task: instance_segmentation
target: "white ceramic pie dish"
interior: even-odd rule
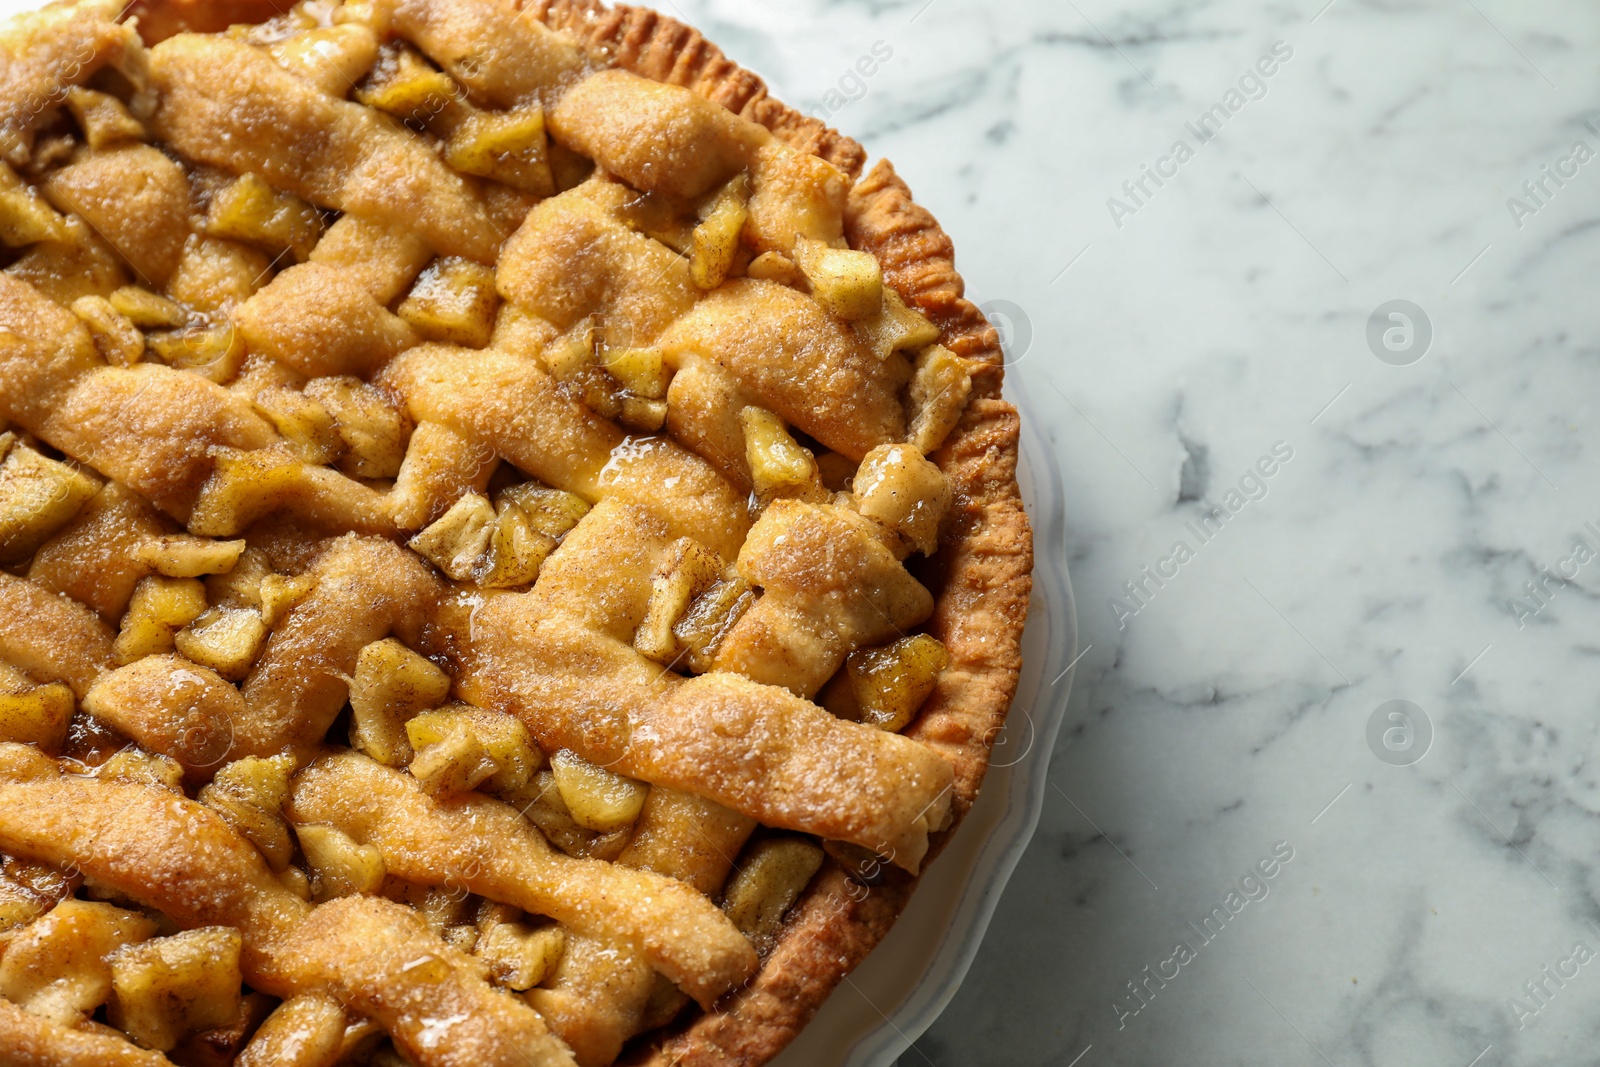
[[[1009,878],[1031,838],[1039,818],[1054,741],[1065,710],[1077,651],[1077,630],[1072,591],[1064,560],[1064,510],[1055,455],[1013,377],[1007,384],[1006,398],[1019,407],[1023,421],[1019,481],[1034,537],[1034,587],[1021,647],[1024,661],[1018,691],[1004,731],[998,736],[980,797],[949,844],[930,867],[892,931],[856,970],[847,976],[812,1021],[771,1065],[775,1067],[816,1067],[825,1063],[851,1067],[889,1067],[930,1027],[956,993],[969,968]]]

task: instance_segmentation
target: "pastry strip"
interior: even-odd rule
[[[527,999],[574,1051],[581,1067],[602,1067],[615,1059],[625,1041],[646,1025],[645,1013],[654,989],[654,973],[646,961],[624,948],[586,937],[570,937],[567,950],[548,988],[530,990]],[[616,863],[682,880],[707,897],[715,900],[740,849],[755,827],[754,820],[687,792],[659,786],[653,788],[638,822],[633,840]]]
[[[942,825],[949,809],[950,766],[933,752],[904,737],[845,721],[782,689],[720,671],[686,680],[638,654],[624,638],[642,616],[651,566],[670,540],[659,522],[627,505],[606,501],[589,512],[546,563],[540,581],[529,593],[493,595],[440,610],[448,628],[465,638],[456,650],[458,687],[473,703],[518,715],[546,750],[569,748],[622,774],[695,793],[771,825],[859,844],[916,871],[927,846],[928,832]],[[611,583],[603,597],[595,597],[599,574]]]
[[[224,759],[292,752],[302,761],[312,757],[348,698],[349,680],[362,647],[394,633],[407,645],[421,646],[425,629],[445,585],[419,558],[386,541],[350,535],[332,542],[307,573],[316,580],[315,588],[274,629],[259,660],[238,691],[211,671],[175,656],[149,656],[105,676],[86,702],[90,710],[152,750],[179,760],[188,768],[209,773]]]
[[[500,107],[509,107],[548,95],[552,90],[574,79],[587,65],[585,56],[564,36],[554,33],[510,0],[398,0],[391,13],[391,27],[414,44],[464,85],[473,96]]]
[[[402,354],[386,368],[379,381],[403,395],[417,422],[436,421],[483,445],[535,478],[593,501],[607,496],[635,503],[671,523],[677,536],[694,536],[728,558],[735,555],[747,529],[746,500],[699,457],[662,438],[633,438],[565,395],[536,359],[493,349],[483,351],[426,344]]]
[[[705,1005],[742,982],[756,969],[755,951],[731,924],[706,898],[673,880],[598,861],[568,857],[553,850],[514,807],[474,792],[445,803],[428,797],[414,779],[352,751],[323,755],[295,777],[288,812],[293,822],[333,824],[359,842],[378,847],[390,874],[425,885],[459,884],[484,897],[556,919],[575,931],[626,944]]]
[[[445,165],[423,141],[391,125],[368,108],[328,96],[274,62],[266,53],[229,38],[181,34],[150,50],[151,80],[160,94],[160,106],[150,122],[156,133],[190,158],[237,173],[259,173],[272,185],[318,205],[406,227],[423,237],[437,252],[492,263],[503,237],[469,183]]]
[[[36,582],[0,571],[0,659],[15,665],[41,681],[65,681],[80,699],[89,691],[96,679],[113,665],[112,632],[92,611],[70,598],[55,594]]]
[[[164,913],[181,927],[236,926],[244,937],[243,972],[251,987],[282,997],[323,990],[353,1011],[376,1019],[419,1067],[554,1067],[573,1064],[569,1051],[547,1032],[536,1012],[489,986],[477,962],[439,940],[413,911],[380,898],[346,897],[313,908],[289,891],[272,874],[259,852],[209,809],[158,787],[69,776],[51,776],[0,782],[0,848],[14,855],[78,871]]]
[[[898,391],[910,379],[910,367],[898,353],[880,361],[846,324],[832,318],[806,295],[776,283],[743,279],[730,282],[707,296],[663,333],[659,343],[668,356],[701,355],[730,371],[751,399],[773,411],[832,449],[858,461],[875,446],[903,439],[906,428]]]
[[[59,103],[66,88],[86,82],[103,66],[123,64],[129,53],[141,47],[134,27],[116,22],[125,7],[119,0],[89,0],[73,5],[53,5],[39,11],[21,14],[0,32],[0,155],[21,163],[31,145],[31,135]]]
[[[139,1048],[125,1039],[104,1033],[70,1029],[23,1010],[4,998],[0,998],[0,1045],[7,1067],[171,1067],[171,1062],[161,1053]]]

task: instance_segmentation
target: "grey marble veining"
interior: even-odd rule
[[[902,1065],[1382,1064],[1492,1067],[1600,1063],[1600,738],[1600,497],[1597,486],[1600,325],[1600,9],[1579,0],[1131,0],[676,0],[677,10],[795,102],[886,154],[953,234],[970,291],[1011,323],[1013,381],[1048,428],[1064,471],[1068,538],[1039,550],[1067,556],[1078,594],[1085,655],[1055,757],[1043,819],[960,994]],[[1433,334],[1426,350],[1400,319],[1368,320],[1394,299],[1417,305]],[[1409,720],[1368,721],[1392,699],[1416,706]]]

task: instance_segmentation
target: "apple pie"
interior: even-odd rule
[[[781,103],[692,29],[645,10],[570,0],[149,0],[72,0],[0,25],[0,1062],[30,1066],[762,1064],[774,1056],[896,920],[922,871],[973,803],[1016,686],[1033,546],[1017,489],[1018,417],[1001,396],[998,336],[964,295],[949,240],[886,161]]]

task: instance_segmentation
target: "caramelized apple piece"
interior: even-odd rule
[[[732,268],[748,215],[749,175],[741,173],[733,178],[708,204],[702,214],[702,220],[693,232],[693,254],[691,260],[691,274],[696,285],[703,289],[715,289],[727,279]]]
[[[503,921],[483,925],[474,953],[488,964],[494,980],[515,991],[525,991],[539,984],[555,969],[565,949],[566,935],[560,927],[555,925],[532,927],[523,922]]]
[[[798,288],[805,284],[805,277],[793,260],[781,253],[769,251],[756,256],[746,268],[746,276],[754,280],[770,281],[787,286]]]
[[[644,655],[671,668],[676,665],[690,650],[674,630],[688,612],[692,602],[712,587],[724,575],[724,563],[715,553],[689,538],[681,538],[673,544],[653,574],[648,610],[634,637],[634,646]]]
[[[401,469],[411,428],[409,419],[375,388],[354,377],[317,377],[305,385],[305,395],[321,404],[331,417],[344,447],[339,469],[353,478],[394,478]]]
[[[269,758],[247,757],[234,761],[221,768],[210,783],[200,789],[197,800],[218,812],[236,831],[256,845],[274,871],[286,870],[295,845],[282,814],[282,808],[287,798],[290,776],[294,769],[294,758],[286,753]]]
[[[183,535],[167,535],[144,542],[135,552],[136,561],[158,574],[176,578],[193,578],[227,573],[235,567],[245,550],[246,544],[244,540],[221,540]]]
[[[0,861],[0,934],[40,917],[77,891],[83,880],[80,874],[69,874],[48,865],[9,857]],[[34,767],[34,776],[47,778],[59,773],[57,762],[23,743],[4,746],[4,774],[9,777],[27,777],[27,772],[20,772],[19,764],[28,764]]]
[[[567,855],[577,858],[586,858],[599,835],[579,825],[568,810],[556,785],[554,774],[548,770],[537,772],[524,789],[503,795],[501,799],[516,807],[527,820],[536,827],[550,843]]]
[[[672,373],[665,366],[661,350],[653,348],[607,348],[601,354],[601,364],[609,374],[630,393],[649,400],[665,400]]]
[[[104,1003],[112,992],[113,969],[110,957],[120,948],[152,937],[158,925],[146,916],[104,903],[68,899],[11,938],[4,956],[0,958],[0,996],[59,1025],[72,1025]]]
[[[242,1053],[238,1062],[241,1067],[265,1067],[282,1064],[318,1064],[337,1063],[348,1021],[347,1011],[336,999],[320,993],[303,993],[284,1000],[268,1016]]]
[[[757,944],[769,943],[778,930],[784,915],[799,897],[821,866],[824,856],[822,849],[810,841],[789,837],[765,838],[750,847],[724,892],[723,907],[740,931]]]
[[[264,581],[274,574],[271,560],[261,548],[244,547],[228,569],[212,573],[206,577],[207,600],[210,604],[231,607],[250,607],[259,609],[262,604],[261,588]]]
[[[195,663],[208,668],[230,681],[240,681],[246,677],[262,652],[268,632],[259,612],[250,608],[213,607],[202,613],[175,636],[175,646],[178,652]]]
[[[184,329],[149,334],[146,339],[148,352],[176,369],[191,371],[219,385],[232,382],[242,367],[248,351],[244,341],[231,323],[211,323],[197,322]]]
[[[216,926],[199,928],[128,945],[111,957],[112,984],[116,994],[108,1019],[145,1047],[166,1050],[173,1048],[182,1037],[228,1023],[237,1013],[240,1005],[242,937],[237,929]]]
[[[900,732],[907,726],[936,687],[940,673],[948,666],[949,658],[944,646],[933,637],[925,634],[902,638],[880,648],[859,650],[851,654],[847,663],[848,677],[862,721],[890,732]]]
[[[421,336],[429,340],[478,348],[489,344],[499,298],[494,289],[494,269],[457,257],[447,257],[436,261],[423,271],[405,300],[397,307],[397,314]]]
[[[0,243],[16,248],[48,240],[61,241],[69,238],[64,219],[35,188],[23,181],[9,165],[0,160]]]
[[[476,583],[485,588],[517,588],[529,586],[536,580],[543,562],[557,546],[556,538],[539,531],[527,513],[514,503],[504,500],[497,506],[497,516],[488,547]]]
[[[173,650],[176,633],[206,611],[205,585],[195,578],[170,578],[151,576],[141,580],[135,588],[115,644],[117,662],[127,664],[146,656]]]
[[[72,466],[49,458],[27,445],[12,442],[10,433],[0,436],[0,447],[4,448],[4,459],[0,463],[0,562],[14,564],[27,559],[46,540],[69,522],[100,488],[98,481]]]
[[[471,581],[478,570],[479,564],[489,547],[496,525],[496,511],[485,496],[475,493],[464,496],[437,520],[408,541],[409,547],[436,565],[447,576],[457,581]]]
[[[371,846],[360,844],[334,826],[307,824],[294,827],[312,874],[312,889],[314,900],[325,901],[349,895],[375,893],[383,883],[386,871],[381,851]]]
[[[481,787],[493,794],[515,794],[523,790],[543,765],[543,756],[520,721],[504,713],[460,704],[418,714],[407,722],[404,733],[418,756],[411,766],[412,774],[430,794],[445,796]]]
[[[721,578],[695,599],[683,616],[674,622],[672,630],[674,639],[686,652],[682,663],[693,673],[702,674],[713,669],[722,640],[756,600],[756,594],[745,580],[735,574]]]
[[[931,554],[937,549],[939,528],[951,501],[951,491],[944,473],[910,444],[881,445],[866,456],[853,477],[852,498],[860,513],[891,528],[922,554]]]
[[[124,316],[134,325],[143,329],[156,328],[172,328],[184,325],[188,319],[188,314],[182,307],[165,297],[136,286],[124,286],[111,293],[106,299],[115,310]]]
[[[880,360],[888,360],[899,351],[917,351],[937,341],[941,332],[918,312],[908,307],[892,286],[883,286],[883,307],[876,313],[853,322],[856,333]]]
[[[643,808],[649,787],[644,783],[622,776],[584,760],[568,750],[562,750],[552,755],[551,764],[557,787],[568,810],[580,825],[600,833],[605,833],[631,826]]]
[[[795,261],[810,285],[812,297],[830,314],[845,321],[857,321],[874,317],[883,309],[883,273],[876,258],[867,252],[832,247],[806,237],[798,237],[795,246]]]
[[[514,504],[526,514],[535,530],[552,538],[562,538],[590,511],[590,505],[579,495],[528,481],[505,489],[500,495],[501,501]]]
[[[269,628],[274,627],[292,610],[308,597],[315,590],[317,583],[316,575],[309,574],[290,577],[273,574],[263,577],[260,586],[260,601],[258,607],[264,622]]]
[[[748,406],[738,412],[745,439],[745,454],[757,498],[763,503],[784,495],[804,499],[821,499],[824,495],[816,462],[810,452],[799,445],[788,432],[781,419],[762,408]]]
[[[334,419],[325,406],[303,391],[284,387],[270,387],[255,393],[254,406],[294,448],[304,462],[319,465],[329,464],[342,455],[346,448]]]
[[[245,174],[236,179],[215,194],[208,205],[205,222],[206,232],[216,237],[238,240],[258,246],[276,257],[290,251],[297,262],[305,261],[320,238],[324,228],[322,217],[316,209],[294,195],[276,190],[255,174]]]
[[[411,761],[413,750],[407,736],[407,723],[419,714],[442,703],[450,691],[450,677],[438,667],[391,637],[365,646],[358,656],[349,695],[353,718],[350,739],[352,747],[389,766],[403,766]]]
[[[21,684],[6,684],[0,692],[0,742],[14,742],[34,745],[47,752],[60,753],[66,742],[71,718],[76,708],[76,701],[70,688],[59,682],[37,685],[25,681]]]
[[[472,111],[451,129],[445,142],[443,156],[446,163],[461,172],[489,179],[541,198],[554,195],[555,187],[547,157],[544,111],[535,103],[503,112]]]
[[[392,115],[400,120],[423,126],[452,106],[462,94],[460,88],[450,76],[435,69],[409,45],[398,41],[384,44],[378,51],[370,74],[356,90],[356,99],[361,103]]]
[[[914,377],[909,387],[907,401],[908,441],[925,454],[930,454],[940,446],[959,420],[971,390],[972,365],[940,345],[929,345],[916,358]]]
[[[84,322],[93,336],[96,349],[107,362],[114,366],[126,367],[138,362],[144,352],[145,336],[105,298],[94,296],[83,296],[74,301],[71,306],[73,313]]]

